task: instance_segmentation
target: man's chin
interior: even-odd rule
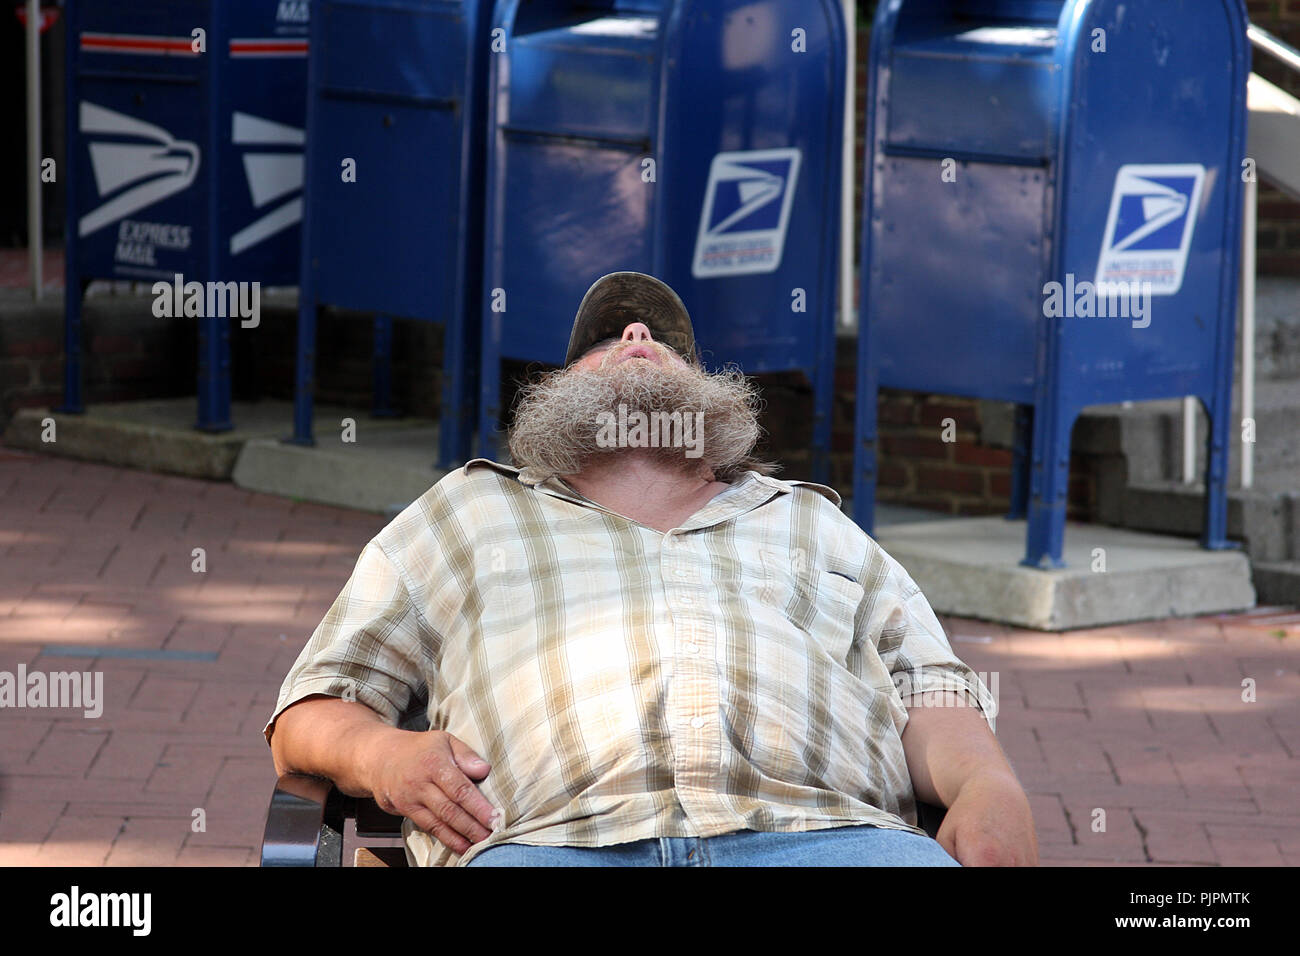
[[[683,448],[670,446],[654,447],[606,447],[594,446],[587,449],[582,460],[582,471],[625,468],[643,464],[679,471],[692,476],[701,470],[701,459],[687,456]]]

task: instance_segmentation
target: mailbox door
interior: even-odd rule
[[[867,205],[863,227],[862,322],[869,328],[871,349],[864,359],[877,369],[881,386],[1026,403],[1034,402],[1040,338],[1044,328],[1041,291],[1051,257],[1061,83],[1056,56],[1062,0],[930,1],[881,10],[873,36],[870,164],[866,172]]]
[[[469,219],[480,173],[474,126],[480,106],[472,97],[471,60],[488,54],[478,31],[480,2],[425,2],[417,4],[345,3],[323,2],[314,10],[311,170],[310,264],[316,300],[325,303],[427,320],[461,321],[458,309],[467,283],[477,284],[479,275],[465,276],[466,262],[476,262],[477,233]]]
[[[652,272],[649,196],[640,175],[642,155],[624,149],[546,142],[522,136],[512,138],[500,169],[504,179],[501,202],[510,213],[499,233],[500,264],[484,312],[503,356],[557,363],[564,357],[576,307],[590,284],[602,275],[614,271]],[[493,308],[497,288],[507,295],[501,310]]]
[[[955,182],[940,182],[941,159],[885,155],[872,168],[874,211],[868,224],[871,252],[864,277],[864,321],[870,322],[880,386],[921,391],[938,389],[951,394],[1022,403],[1033,402],[1044,268],[1044,223],[1049,195],[1046,169],[954,159]]]
[[[69,220],[78,276],[146,281],[180,274],[197,277],[206,272],[210,215],[207,206],[209,165],[213,159],[208,125],[211,79],[210,61],[192,49],[193,29],[210,25],[210,4],[201,0],[140,0],[126,5],[107,0],[81,0],[68,8],[70,63],[68,170],[72,200]]]
[[[484,363],[494,365],[502,357],[558,363],[564,356],[576,306],[591,283],[605,273],[623,270],[653,272],[652,212],[658,174],[650,165],[660,63],[661,4],[605,2],[531,5],[508,1],[498,4],[494,22],[506,32],[507,54],[492,59],[488,209],[484,319]],[[484,380],[489,392],[494,379],[489,371]]]

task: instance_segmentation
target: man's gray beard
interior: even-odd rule
[[[756,419],[760,401],[757,391],[737,368],[710,374],[695,366],[664,366],[645,361],[629,360],[611,367],[594,370],[574,368],[558,371],[523,389],[509,436],[509,447],[514,465],[561,476],[577,474],[596,461],[619,455],[643,455],[690,473],[710,471],[718,481],[733,480],[749,467],[767,473],[772,468],[749,458],[761,432]],[[621,403],[629,416],[638,411],[646,415],[680,412],[683,420],[699,411],[703,434],[698,457],[687,457],[685,447],[603,448],[596,439],[604,418],[618,416]]]

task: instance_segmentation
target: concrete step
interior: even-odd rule
[[[1198,537],[1203,530],[1205,501],[1203,480],[1188,484],[1182,482],[1182,419],[1181,400],[1089,408],[1075,427],[1075,450],[1095,456],[1099,470],[1097,519],[1104,523],[1137,531]],[[1240,488],[1241,447],[1237,425],[1241,410],[1235,408],[1230,459],[1227,528],[1229,538],[1240,542],[1251,563],[1253,583],[1260,603],[1284,605],[1300,605],[1300,378],[1260,382],[1256,392],[1255,476],[1251,489]],[[1203,415],[1198,415],[1196,476],[1203,478],[1207,424]]]
[[[442,475],[431,467],[437,451],[437,422],[418,418],[374,418],[364,411],[328,404],[316,404],[314,422],[317,445],[308,449],[281,443],[293,430],[293,403],[286,401],[232,402],[232,418],[237,427],[227,432],[207,433],[194,429],[195,401],[194,397],[88,405],[84,414],[66,414],[45,408],[19,409],[4,431],[4,443],[11,447],[132,468],[213,480],[240,480],[237,464],[249,444],[259,445],[251,460],[248,488],[297,498],[381,512],[404,496],[403,507]],[[367,489],[361,463],[388,455],[390,448],[414,474],[404,474],[400,481],[381,469],[372,477],[374,484]],[[339,472],[331,485],[319,468]],[[342,465],[336,467],[335,450],[343,453]],[[273,469],[284,467],[286,473],[277,476]],[[397,483],[387,490],[383,482],[391,480]],[[257,463],[267,461],[270,474]]]
[[[1128,482],[1138,484],[1168,480],[1182,480],[1183,403],[1179,398],[1137,403],[1092,406],[1080,415],[1073,437],[1074,451],[1100,456],[1121,455],[1128,460]],[[1255,427],[1253,487],[1274,491],[1300,490],[1300,378],[1259,382],[1256,389],[1254,415]],[[1240,486],[1242,452],[1240,407],[1235,400],[1229,431],[1229,486]],[[1208,433],[1208,418],[1197,408],[1194,474],[1201,478],[1206,464],[1205,444]]]
[[[1253,577],[1258,599],[1261,603],[1276,605],[1300,605],[1300,560],[1278,562],[1255,562],[1252,567]]]
[[[1098,471],[1097,521],[1115,526],[1194,537],[1201,533],[1204,519],[1205,415],[1198,414],[1195,483],[1182,483],[1182,401],[1175,400],[1091,407],[1078,419],[1073,439],[1075,452],[1094,457]],[[1260,381],[1255,398],[1254,480],[1250,489],[1241,489],[1240,410],[1235,408],[1230,446],[1228,536],[1241,542],[1253,563],[1300,560],[1300,379]]]
[[[19,409],[4,431],[4,443],[10,447],[136,469],[214,480],[228,480],[241,446],[251,437],[291,431],[283,417],[276,423],[251,414],[251,406],[240,409],[243,425],[227,432],[207,433],[194,429],[195,399],[171,399],[156,401],[89,405],[84,414],[68,414],[44,408]]]
[[[1254,490],[1229,491],[1227,530],[1229,539],[1240,542],[1253,561],[1279,561],[1293,558],[1300,542],[1300,492],[1276,493]],[[1203,484],[1184,485],[1180,482],[1161,482],[1126,487],[1117,503],[1112,503],[1112,511],[1118,511],[1118,520],[1109,520],[1105,523],[1140,530],[1198,538],[1203,529],[1205,500]]]
[[[1098,627],[1122,622],[1215,613],[1250,608],[1255,602],[1249,563],[1240,551],[1204,551],[1193,541],[1089,524],[1068,524],[1065,535],[1064,569],[1044,570],[1019,565],[1024,549],[1025,523],[991,516],[889,525],[876,529],[875,540],[908,571],[936,611],[1048,631]]]
[[[437,424],[426,420],[386,420],[383,427],[359,423],[354,441],[322,440],[308,448],[267,439],[253,439],[243,445],[233,469],[232,479],[237,486],[265,493],[395,516],[447,473],[434,467],[439,433]]]

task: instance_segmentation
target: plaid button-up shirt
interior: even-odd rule
[[[838,509],[839,497],[827,487],[748,473],[667,534],[649,528],[584,498],[564,482],[479,459],[444,477],[366,545],[349,580],[287,675],[265,736],[282,710],[310,694],[355,698],[395,725],[421,709],[430,726],[460,738],[492,765],[479,788],[505,819],[490,837],[458,856],[406,821],[408,853],[418,864],[459,866],[496,844],[601,846],[654,837],[714,836],[740,830],[797,831],[863,824],[920,832],[901,738],[908,716],[901,694],[955,689],[980,706],[992,727],[993,709],[981,680],[954,655],[930,606],[904,570]]]

